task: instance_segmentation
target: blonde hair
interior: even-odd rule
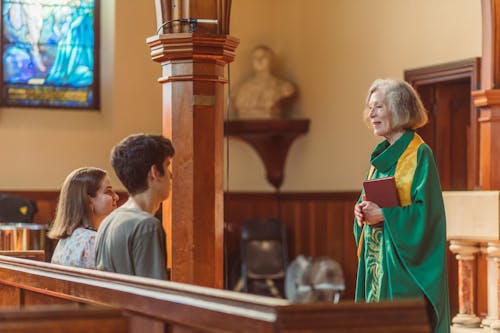
[[[407,129],[415,130],[425,125],[428,121],[427,113],[419,96],[412,86],[403,80],[389,79],[378,79],[373,82],[368,91],[365,109],[363,113],[364,120],[369,124],[369,109],[368,105],[370,97],[375,91],[379,91],[384,95],[386,103],[389,107],[392,117],[392,130]]]
[[[47,235],[51,239],[60,239],[69,237],[77,227],[93,228],[92,213],[90,206],[89,197],[95,197],[101,185],[101,183],[107,173],[102,169],[91,167],[85,167],[74,170],[70,173],[65,180],[62,186],[60,194],[55,218],[50,230]]]

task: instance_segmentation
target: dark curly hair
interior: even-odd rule
[[[130,195],[142,193],[148,189],[147,177],[151,167],[155,165],[161,174],[164,175],[163,163],[167,157],[174,157],[175,151],[172,142],[168,139],[160,135],[135,134],[127,137],[113,147],[111,154],[111,163],[118,177],[126,188]]]

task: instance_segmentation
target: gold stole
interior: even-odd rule
[[[396,185],[398,192],[401,207],[410,205],[412,203],[411,198],[411,188],[417,164],[417,157],[418,149],[424,142],[416,132],[413,138],[403,153],[398,160],[394,176],[395,177]],[[364,224],[362,230],[358,244],[357,253],[358,259],[360,258],[363,244],[364,232]],[[370,169],[368,179],[371,179],[376,168],[372,165]]]

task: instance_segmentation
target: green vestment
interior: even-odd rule
[[[381,227],[364,226],[364,231],[354,221],[354,232],[356,244],[359,244],[360,237],[364,233],[361,254],[359,259],[355,301],[377,301],[421,297],[425,297],[432,306],[431,324],[435,333],[450,332],[449,305],[446,260],[446,223],[444,207],[438,172],[432,152],[428,145],[422,143],[417,147],[416,165],[410,189],[411,204],[383,209],[384,223]],[[401,156],[408,158],[403,154],[416,134],[412,131],[406,131],[403,136],[391,145],[386,140],[379,144],[371,154],[371,165],[375,168],[371,179],[394,175]]]

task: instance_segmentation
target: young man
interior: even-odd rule
[[[100,270],[167,280],[165,235],[160,221],[153,216],[160,206],[161,202],[168,198],[170,190],[171,174],[168,168],[175,152],[170,140],[158,135],[137,134],[127,137],[114,147],[111,154],[111,163],[118,177],[126,188],[130,196],[128,201],[105,218],[99,228],[96,240],[96,267]]]

